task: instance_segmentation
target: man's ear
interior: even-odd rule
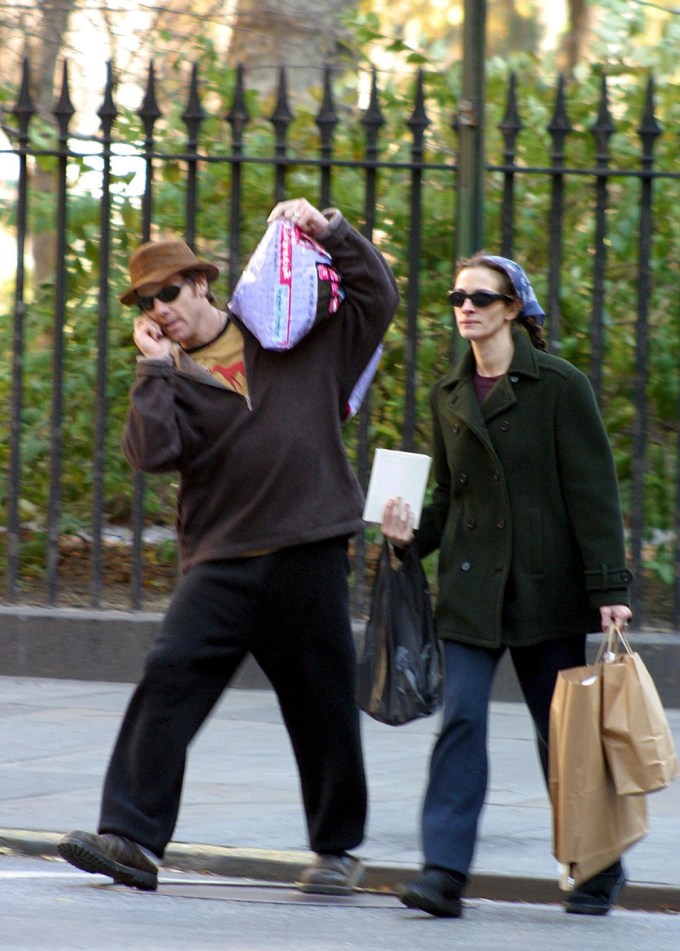
[[[204,275],[196,275],[194,278],[194,283],[197,290],[198,296],[205,298],[209,291],[209,283]]]

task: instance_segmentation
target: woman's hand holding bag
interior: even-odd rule
[[[666,787],[679,772],[677,755],[667,718],[653,680],[639,654],[633,651],[624,633],[616,625],[611,625],[600,649],[596,663],[602,660],[602,740],[610,772],[617,791],[621,795],[649,793]]]
[[[384,539],[373,587],[369,619],[358,652],[357,702],[360,708],[375,719],[390,725],[400,725],[432,713],[440,706],[442,692],[442,673],[440,649],[436,634],[428,583],[415,546],[411,544],[406,548],[403,561],[398,567],[392,567],[389,541]]]

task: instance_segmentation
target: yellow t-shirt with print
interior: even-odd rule
[[[214,340],[202,347],[190,351],[191,357],[208,371],[215,380],[225,387],[247,398],[249,393],[245,371],[243,335],[235,323],[229,321],[225,330]]]

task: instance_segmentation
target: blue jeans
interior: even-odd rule
[[[490,694],[497,666],[506,648],[490,649],[444,640],[445,695],[442,728],[431,755],[429,778],[422,811],[422,837],[425,864],[468,874],[474,855],[479,817],[484,803],[488,779],[487,735]],[[510,648],[511,656],[525,700],[535,726],[540,761],[547,784],[550,705],[558,670],[585,664],[585,635],[554,640],[528,647]]]

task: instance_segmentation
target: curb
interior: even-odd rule
[[[245,849],[173,842],[166,849],[163,866],[174,870],[215,875],[226,878],[246,878],[264,882],[292,883],[311,859],[312,853],[301,850],[286,851],[249,848]],[[466,898],[544,904],[561,904],[564,895],[556,880],[540,877],[486,873],[478,873],[472,876],[466,891]],[[616,906],[629,910],[680,913],[680,886],[628,882]],[[62,834],[15,829],[0,829],[0,851],[22,854],[28,856],[58,858],[57,846]],[[420,869],[411,866],[366,862],[365,890],[384,893],[394,893],[398,883],[417,875]]]
[[[141,675],[147,653],[156,638],[162,615],[158,613],[0,604],[0,655],[3,661],[2,675],[92,681],[136,683]],[[680,706],[680,632],[660,633],[630,631],[630,639],[634,649],[640,651],[665,706],[671,708]],[[508,652],[504,653],[495,678],[492,699],[499,701],[523,701]],[[231,684],[231,688],[270,689],[269,681],[249,654]],[[352,623],[356,638],[360,636],[365,623],[355,619]],[[599,644],[600,636],[592,635],[589,641],[593,654]]]

